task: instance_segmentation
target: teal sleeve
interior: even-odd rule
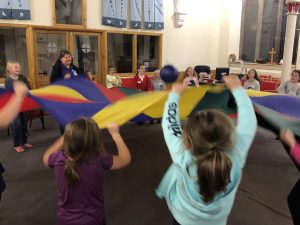
[[[240,88],[234,89],[232,93],[235,99],[237,105],[238,113],[236,132],[236,136],[234,149],[232,153],[240,166],[244,167],[248,151],[253,140],[256,132],[257,125],[257,121],[253,107],[252,103],[245,90],[241,86]]]
[[[179,109],[179,101],[180,95],[174,92],[170,92],[167,100],[165,104],[163,116],[162,121],[163,134],[172,159],[174,163],[176,163],[180,165],[182,164],[182,160],[184,160],[184,154],[185,150],[183,143],[182,134],[182,130],[180,122]]]

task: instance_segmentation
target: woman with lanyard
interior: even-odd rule
[[[52,83],[58,80],[64,79],[68,79],[73,78],[78,76],[78,69],[72,62],[72,58],[70,52],[67,50],[62,50],[60,53],[59,57],[55,63],[52,69],[52,71],[50,79],[50,83]]]

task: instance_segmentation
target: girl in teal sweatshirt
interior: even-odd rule
[[[240,182],[243,168],[246,160],[247,154],[256,132],[257,122],[251,101],[242,87],[240,82],[237,77],[230,75],[224,78],[225,84],[231,91],[236,101],[238,109],[237,126],[222,112],[215,110],[205,110],[197,112],[190,116],[183,131],[180,124],[179,109],[179,102],[180,96],[183,92],[184,88],[181,84],[174,84],[165,106],[162,124],[164,136],[173,162],[163,178],[156,192],[159,197],[165,199],[172,214],[174,219],[172,224],[189,225],[225,225],[233,204],[236,192]]]

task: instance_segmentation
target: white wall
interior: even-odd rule
[[[6,20],[0,19],[0,23],[6,23],[25,24],[44,25],[51,26],[52,20],[52,0],[30,0],[31,18],[31,20],[30,21],[10,20]]]
[[[173,14],[174,12],[172,0],[164,0],[165,28],[162,32],[163,34],[163,64],[171,63],[178,67],[179,70],[185,70],[186,67],[203,64],[208,65],[213,69],[219,66],[227,66],[227,59],[229,54],[233,53],[239,56],[239,44],[242,2],[241,0],[216,0],[212,1],[204,0],[180,0],[180,11],[187,13],[185,23],[182,28],[175,28],[173,24]],[[18,23],[51,26],[52,20],[52,4],[53,0],[31,0],[31,11],[32,21],[0,20],[0,23]],[[121,29],[107,26],[100,25],[101,15],[101,0],[87,0],[87,27],[98,29]]]

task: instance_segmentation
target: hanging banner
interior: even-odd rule
[[[10,0],[11,4],[12,12],[12,19],[23,20],[29,20],[31,19],[30,12],[30,0]]]
[[[141,29],[142,11],[142,0],[131,0],[130,5],[130,28],[133,29]]]
[[[155,0],[154,7],[155,24],[155,28],[156,30],[160,30],[164,29],[164,19],[163,4],[163,0]]]
[[[10,1],[12,0],[1,0],[0,3],[0,19],[11,19],[12,14],[11,11],[12,11],[11,7],[11,3]]]
[[[113,26],[115,25],[116,10],[115,4],[115,0],[102,0],[102,25],[106,25]]]
[[[154,17],[154,0],[145,0],[144,3],[144,29],[153,29],[155,28]]]
[[[125,28],[127,24],[127,10],[128,5],[127,0],[116,0],[115,3],[116,14],[115,21],[115,25],[116,27],[120,27]]]

